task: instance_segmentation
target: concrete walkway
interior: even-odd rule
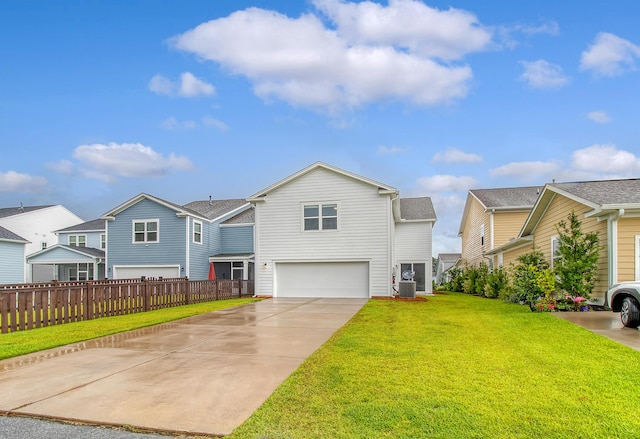
[[[4,413],[79,421],[93,424],[126,425],[143,429],[193,434],[218,435],[228,434],[250,416],[293,371],[366,303],[366,299],[270,299],[259,302],[189,318],[178,321],[45,351],[0,362],[0,412]]]
[[[589,312],[564,312],[552,313],[558,317],[584,327],[593,332],[597,333],[636,350],[640,351],[640,331],[636,328],[627,328],[622,325],[620,318],[620,313],[614,313],[610,311],[591,311]]]

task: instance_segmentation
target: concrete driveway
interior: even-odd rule
[[[185,319],[178,321],[45,351],[0,362],[0,413],[34,416],[120,426],[127,425],[149,430],[194,434],[219,435],[228,434],[250,416],[293,371],[366,303],[366,299],[270,299]]]
[[[589,312],[563,312],[553,313],[558,317],[570,321],[594,332],[600,334],[617,342],[625,345],[633,349],[640,351],[640,331],[636,328],[627,328],[623,326],[620,320],[620,314],[609,311],[593,311]]]

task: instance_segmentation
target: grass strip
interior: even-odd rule
[[[65,324],[23,331],[19,331],[0,335],[0,360],[100,337],[117,333],[164,323],[196,315],[232,307],[247,303],[254,302],[260,299],[246,298],[201,303],[139,313]]]
[[[234,431],[230,438],[290,439],[304,438],[628,438],[640,436],[640,353],[547,313],[531,313],[526,307],[460,294],[437,295],[424,302],[371,301],[345,326],[302,364],[248,420]]]

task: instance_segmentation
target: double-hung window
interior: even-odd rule
[[[337,230],[338,226],[338,207],[337,203],[317,203],[315,204],[305,204],[303,208],[304,231],[317,230]]]
[[[159,242],[159,220],[156,219],[152,220],[133,220],[133,243],[142,243]]]
[[[86,245],[86,235],[69,235],[68,238],[68,242],[70,246],[85,247]]]
[[[196,243],[202,243],[202,222],[196,221],[194,219],[193,224],[193,242]]]

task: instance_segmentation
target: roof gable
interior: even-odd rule
[[[49,253],[54,253],[67,254],[89,258],[96,259],[103,259],[105,256],[105,251],[103,250],[90,247],[83,247],[60,244],[55,245],[47,248],[27,256],[28,260],[36,259],[40,256]],[[58,259],[62,259],[59,256]]]
[[[261,201],[271,192],[317,169],[321,168],[352,179],[375,187],[382,193],[398,193],[397,189],[379,182],[339,168],[327,164],[322,162],[317,162],[277,182],[270,186],[250,196],[247,200],[252,202]]]
[[[628,179],[624,180],[610,180],[575,182],[559,183],[547,183],[524,224],[519,236],[523,237],[532,234],[553,199],[557,195],[561,195],[591,208],[591,215],[604,215],[612,211],[625,208],[640,209],[640,179]]]
[[[538,198],[541,191],[540,186],[530,186],[528,187],[497,188],[469,190],[459,228],[458,236],[462,235],[472,204],[474,200],[486,211],[500,212],[517,211],[526,211],[532,209]]]
[[[400,212],[401,220],[406,221],[437,221],[436,213],[431,200],[429,197],[421,197],[417,198],[400,198]]]

